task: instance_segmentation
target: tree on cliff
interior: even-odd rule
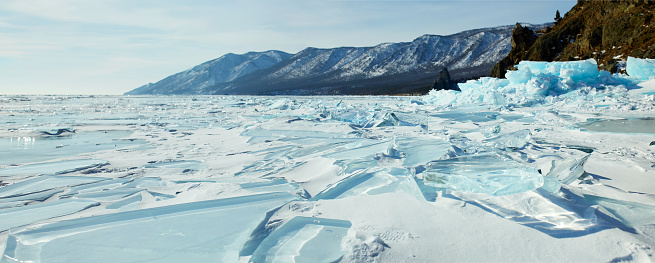
[[[557,9],[556,14],[554,19],[556,23],[560,22],[562,19],[561,15],[560,14],[559,9],[558,11]]]

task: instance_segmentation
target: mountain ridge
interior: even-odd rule
[[[308,47],[293,55],[281,51],[251,52],[240,55],[227,54],[166,78],[155,83],[150,83],[126,93],[126,95],[149,94],[230,94],[253,95],[298,94],[314,95],[335,94],[392,94],[426,92],[442,68],[447,68],[455,79],[473,78],[486,75],[495,64],[509,53],[511,32],[514,25],[501,26],[468,30],[454,34],[444,35],[425,34],[407,42],[388,42],[366,47],[350,47],[322,48]],[[265,55],[260,67],[249,67],[227,77],[211,77],[218,72],[231,71],[237,63],[224,63],[224,57],[229,56],[241,57],[240,64],[248,64],[247,60],[259,54],[267,52],[274,54]],[[522,23],[537,28],[544,28],[550,24],[534,25]]]

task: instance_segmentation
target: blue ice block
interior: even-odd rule
[[[507,195],[529,191],[542,186],[543,184],[543,179],[536,169],[524,166],[517,162],[509,158],[493,153],[481,153],[483,154],[468,155],[442,160],[434,161],[428,164],[423,174],[425,185],[432,186],[442,190],[448,189],[474,193],[483,193],[496,196]]]
[[[628,75],[637,79],[641,81],[644,81],[649,79],[655,77],[655,59],[642,59],[631,57],[629,56],[627,60],[626,71]]]

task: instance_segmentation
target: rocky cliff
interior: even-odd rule
[[[600,69],[615,72],[619,70],[620,62],[625,60],[629,56],[640,58],[655,58],[655,0],[601,0],[585,1],[579,0],[577,4],[559,21],[552,27],[533,33],[519,26],[514,29],[512,35],[512,50],[509,55],[494,66],[490,73],[492,77],[503,78],[507,69],[512,69],[520,60],[543,61],[567,61],[594,58],[598,63]]]

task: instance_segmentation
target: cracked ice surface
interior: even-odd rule
[[[423,97],[255,97],[225,96],[165,97],[2,96],[0,100],[0,247],[3,252],[0,262],[28,261],[49,262],[91,261],[96,262],[134,261],[163,262],[195,261],[242,262],[376,262],[491,261],[652,261],[655,250],[655,135],[651,128],[655,114],[655,86],[650,78],[602,73],[593,67],[592,60],[573,63],[522,63],[509,80],[483,79],[462,84],[462,92],[442,91]]]

